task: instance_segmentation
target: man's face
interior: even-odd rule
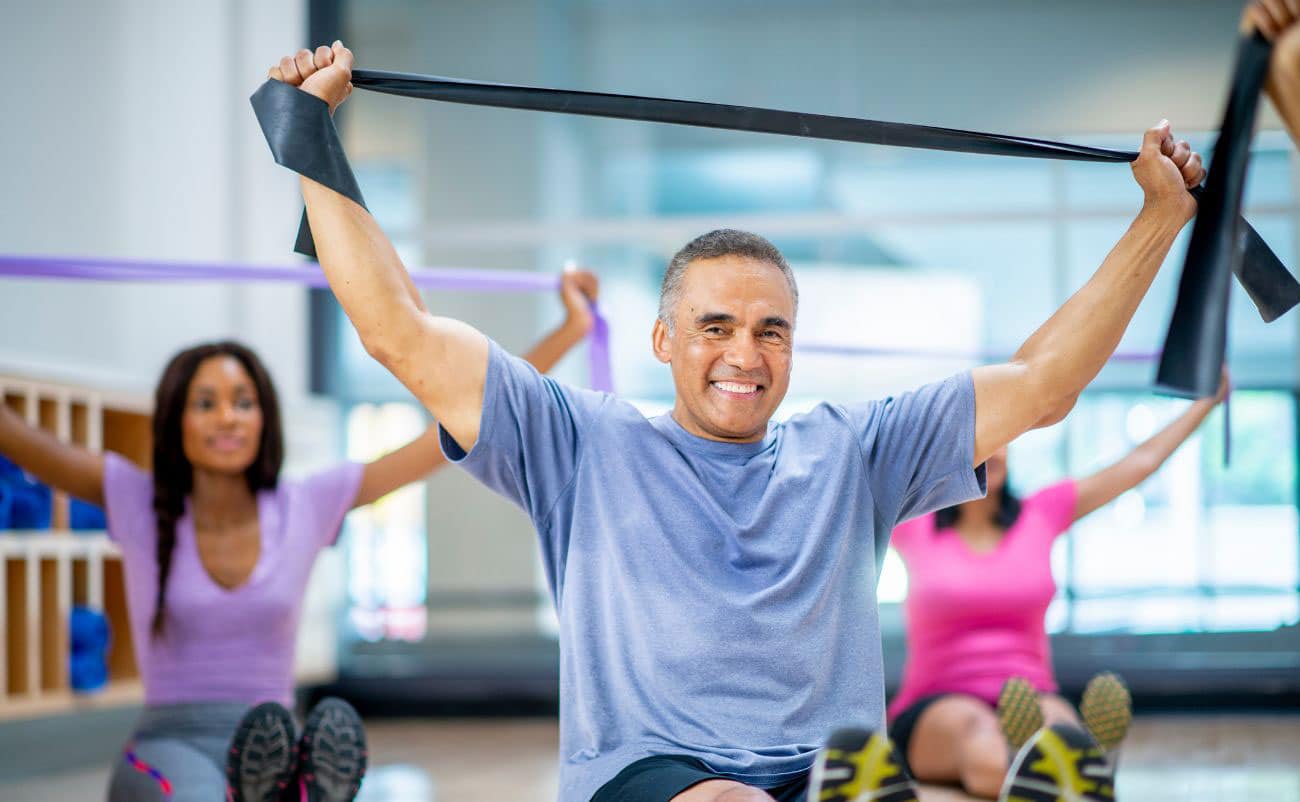
[[[719,441],[754,442],[764,437],[768,422],[788,390],[791,365],[795,303],[791,288],[778,266],[738,255],[692,261],[686,269],[679,298],[671,313],[675,324],[672,332],[658,319],[653,330],[653,346],[657,359],[671,366],[676,394],[673,418],[691,434]]]

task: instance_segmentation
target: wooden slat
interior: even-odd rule
[[[24,578],[25,624],[24,631],[26,635],[22,644],[25,682],[22,691],[33,696],[38,692],[40,683],[40,591],[41,579],[38,560],[34,549],[29,548],[24,551]]]
[[[69,558],[71,566],[71,602],[72,606],[89,607],[89,584],[90,564],[97,558],[87,555],[76,555]]]
[[[84,446],[93,453],[103,453],[103,408],[102,395],[93,392],[86,400],[86,411],[87,425]]]
[[[5,558],[6,585],[5,590],[5,604],[7,612],[7,625],[5,633],[6,649],[7,682],[5,690],[7,696],[26,694],[28,685],[27,638],[28,617],[27,612],[27,562],[22,551],[8,553]]]
[[[72,443],[72,402],[71,393],[65,390],[58,393],[55,397],[55,435],[62,443]],[[68,530],[70,526],[70,495],[63,490],[55,489],[53,495],[51,526],[57,530]]]
[[[8,592],[9,578],[7,548],[4,544],[0,544],[0,701],[8,696],[9,659],[9,612],[10,608]]]
[[[141,467],[148,468],[152,460],[152,443],[151,420],[148,416],[105,408],[103,416],[103,450],[120,454]]]
[[[87,562],[87,575],[85,604],[92,610],[103,611],[104,607],[104,574],[103,567],[107,549],[99,546]]]
[[[69,620],[71,609],[71,585],[70,560],[66,555],[41,557],[34,563],[39,565],[40,579],[39,602],[39,623],[40,643],[39,647],[40,673],[39,692],[46,693],[69,689]]]
[[[104,576],[104,611],[111,627],[112,639],[108,658],[110,679],[114,681],[130,680],[138,676],[133,650],[133,640],[127,610],[127,597],[123,567],[120,559],[108,559],[103,562]]]
[[[41,426],[39,395],[34,385],[28,385],[24,388],[25,396],[25,403],[24,410],[27,422],[30,426],[37,427]]]

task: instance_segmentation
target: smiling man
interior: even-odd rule
[[[794,276],[780,252],[765,239],[746,232],[720,229],[698,238],[674,255],[665,274],[653,336],[654,355],[672,369],[676,394],[672,419],[690,434],[719,441],[750,442],[764,438],[768,423],[788,389],[793,334],[798,295]],[[744,341],[745,348],[734,348],[736,340]]]
[[[778,250],[757,234],[727,230],[710,232],[686,245],[668,265],[652,337],[654,354],[672,370],[676,397],[672,413],[651,419],[614,396],[565,386],[538,373],[462,322],[428,314],[391,244],[365,209],[305,177],[302,188],[322,267],[369,353],[396,375],[440,421],[447,456],[526,511],[537,530],[561,628],[561,799],[565,802],[749,802],[753,800],[907,800],[915,797],[882,738],[884,686],[874,581],[890,530],[898,521],[982,495],[982,461],[1024,431],[1059,420],[1112,353],[1180,228],[1196,210],[1187,188],[1202,179],[1200,160],[1162,124],[1147,132],[1133,172],[1146,197],[1141,213],[1092,278],[1006,364],[979,368],[894,398],[847,405],[824,404],[778,425],[770,420],[788,389],[799,300],[794,275]],[[282,59],[270,74],[336,106],[348,95],[352,54],[337,43]],[[1080,781],[1081,766],[1061,766],[1061,785]],[[865,728],[840,732],[818,756],[822,739],[843,723]]]

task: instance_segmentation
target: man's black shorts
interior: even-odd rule
[[[719,779],[734,779],[712,771],[699,759],[684,755],[658,755],[641,759],[629,765],[597,791],[590,802],[668,802],[675,796],[702,782]],[[780,802],[805,802],[809,774],[803,773],[776,787],[763,789]]]

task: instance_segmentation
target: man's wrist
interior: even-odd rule
[[[1144,222],[1175,234],[1194,216],[1195,204],[1190,198],[1183,199],[1164,199],[1158,200],[1146,199],[1138,216],[1138,222]]]
[[[1295,93],[1300,92],[1300,46],[1292,46],[1287,53],[1275,53],[1270,64],[1270,72],[1266,87],[1272,93]]]

